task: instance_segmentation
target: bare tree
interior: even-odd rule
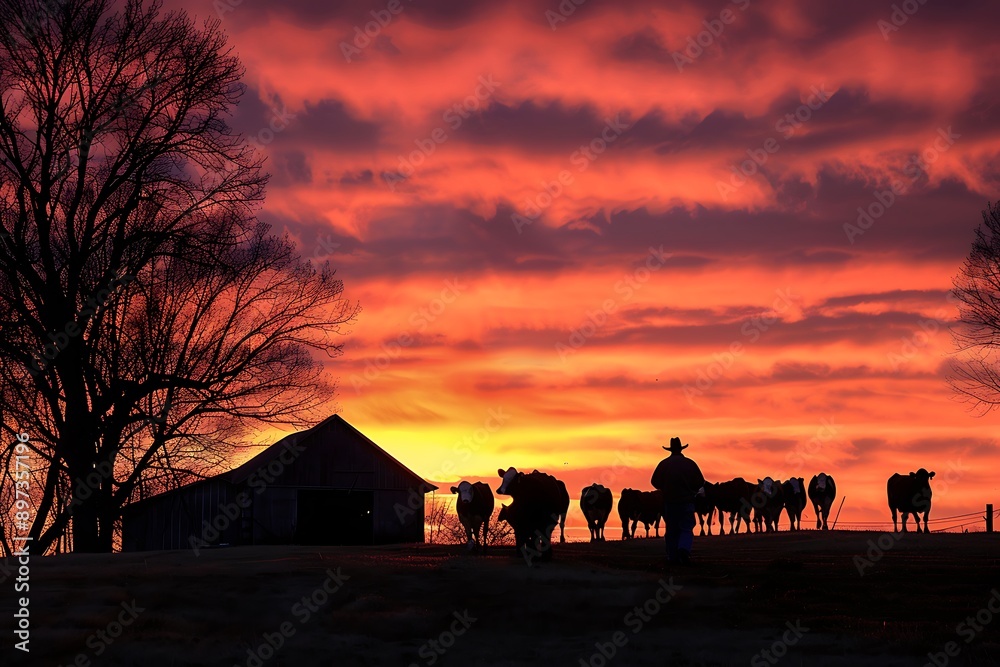
[[[957,351],[948,381],[959,396],[972,404],[974,410],[984,415],[1000,405],[1000,370],[996,364],[1000,359],[1000,202],[983,210],[983,222],[977,229],[972,248],[954,282],[953,296],[959,308],[959,320],[953,331]]]
[[[452,503],[449,499],[435,497],[428,502],[425,521],[426,525],[426,542],[432,544],[465,544],[467,540],[467,534],[464,526],[461,522],[456,511],[452,511]],[[514,546],[514,529],[505,521],[501,523],[498,519],[500,508],[496,507],[489,523],[485,540],[486,546]]]
[[[76,551],[110,551],[122,507],[138,497],[219,467],[248,432],[265,424],[307,425],[329,400],[332,390],[320,352],[333,357],[342,350],[335,337],[357,312],[327,264],[318,269],[300,258],[289,238],[275,238],[254,215],[264,196],[263,160],[225,121],[240,96],[243,70],[215,20],[198,25],[184,12],[163,12],[160,3],[126,0],[118,10],[110,0],[0,0],[0,293],[0,437],[7,448],[22,431],[30,437],[36,509],[29,533],[45,551],[69,528]]]
[[[486,546],[515,546],[515,538],[512,526],[505,521],[499,521],[500,508],[498,507],[494,512],[486,534]]]
[[[426,543],[431,544],[453,543],[451,536],[454,529],[449,524],[451,501],[442,497],[433,496],[427,501],[425,513],[425,523]]]

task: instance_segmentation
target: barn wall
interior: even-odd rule
[[[253,544],[289,544],[293,542],[296,517],[297,489],[292,487],[281,487],[269,486],[259,494],[255,494],[253,506]]]
[[[375,493],[374,523],[375,542],[380,544],[424,542],[424,495],[418,492],[411,496],[410,490],[380,490]]]
[[[122,551],[132,551],[191,548],[191,538],[195,537],[212,545],[224,543],[239,544],[240,518],[230,519],[223,513],[223,506],[235,505],[235,492],[233,486],[224,480],[215,478],[156,496],[128,508],[123,515],[122,534]],[[220,535],[216,536],[204,531],[204,522],[215,523]]]

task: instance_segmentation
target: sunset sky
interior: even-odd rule
[[[840,523],[889,520],[884,483],[892,472],[936,470],[933,518],[979,511],[997,496],[996,416],[975,417],[944,382],[956,309],[947,296],[987,202],[997,199],[1000,170],[1000,45],[994,39],[1000,8],[991,2],[801,2],[789,0],[653,2],[452,0],[307,1],[171,0],[201,19],[219,18],[246,67],[247,91],[232,123],[265,151],[272,178],[261,218],[294,236],[307,256],[330,261],[363,311],[345,338],[345,354],[330,364],[340,389],[332,408],[418,473],[442,485],[487,477],[495,489],[497,467],[540,468],[565,480],[575,501],[588,483],[644,489],[670,435],[680,435],[710,481],[832,474],[846,500]],[[575,509],[573,537],[586,532]]]

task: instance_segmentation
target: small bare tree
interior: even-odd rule
[[[972,404],[973,409],[981,414],[985,414],[1000,406],[1000,332],[1000,202],[983,210],[983,222],[977,229],[972,248],[954,282],[953,296],[959,308],[959,321],[952,331],[957,351],[948,381],[960,397]]]
[[[456,511],[451,511],[452,505],[451,500],[443,498],[432,498],[428,503],[426,512],[427,536],[427,542],[433,544],[465,544],[467,540],[467,532],[460,520]],[[514,546],[514,529],[505,521],[501,523],[498,519],[500,508],[496,507],[488,525],[485,541],[487,546]]]
[[[501,508],[497,507],[494,512],[489,526],[487,531],[486,542],[486,546],[514,546],[515,540],[513,528],[505,521],[501,522],[498,517]]]
[[[451,533],[449,521],[451,501],[444,497],[432,496],[427,502],[425,508],[425,536],[427,544],[440,544],[451,543],[448,539]]]

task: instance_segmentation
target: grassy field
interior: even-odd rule
[[[871,548],[880,533],[793,533],[696,538],[694,566],[666,568],[661,539],[556,545],[554,561],[530,569],[508,549],[469,555],[463,548],[425,545],[357,548],[259,547],[117,555],[75,555],[33,560],[31,574],[31,656],[13,650],[13,636],[5,631],[2,663],[42,665],[409,665],[765,665],[925,665],[930,651],[951,665],[1000,665],[1000,623],[986,607],[1000,583],[997,535],[970,534],[907,535],[896,543],[883,536],[884,554]],[[0,610],[9,628],[14,602],[9,579],[0,598]],[[958,625],[980,612],[978,630]]]

